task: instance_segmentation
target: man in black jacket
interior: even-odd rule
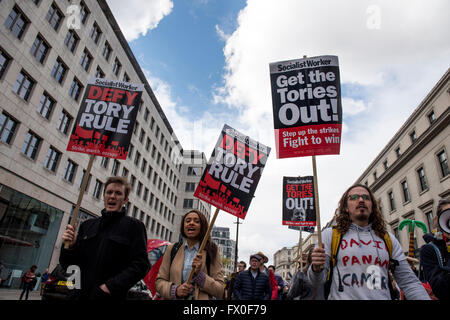
[[[234,286],[233,294],[237,300],[269,300],[271,295],[271,290],[269,278],[265,273],[260,271],[260,265],[262,257],[256,254],[250,256],[250,266],[248,270],[243,271],[239,273],[237,280]]]
[[[147,236],[144,224],[138,220],[127,216],[124,206],[128,201],[130,186],[124,177],[110,177],[105,184],[104,194],[104,208],[101,213],[101,217],[87,220],[82,223],[77,234],[72,226],[68,225],[62,237],[63,241],[71,242],[69,249],[62,248],[59,260],[64,269],[73,264],[79,266],[81,273],[80,299],[125,299],[129,289],[146,275],[150,267],[147,252]]]
[[[435,223],[439,228],[432,239],[428,238],[429,242],[420,249],[420,260],[423,270],[423,276],[421,280],[426,283],[428,282],[435,296],[441,300],[450,300],[450,255],[449,251],[450,245],[449,218],[450,212],[450,199],[443,199],[439,201],[436,212]],[[428,239],[424,236],[425,240]]]

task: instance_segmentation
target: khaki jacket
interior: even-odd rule
[[[155,286],[158,293],[165,299],[171,299],[171,287],[173,284],[180,285],[182,280],[182,271],[184,260],[184,243],[179,249],[175,256],[171,265],[170,264],[170,253],[174,244],[170,244],[163,257],[162,263],[155,281]],[[206,280],[203,288],[199,288],[199,286],[195,283],[195,300],[210,300],[213,296],[219,299],[223,299],[224,288],[224,284],[222,268],[221,256],[219,252],[217,252],[216,258],[210,262],[210,274],[207,273],[206,258],[206,251],[203,249],[202,254],[203,265],[202,263],[202,270],[206,275]]]

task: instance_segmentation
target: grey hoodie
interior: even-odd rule
[[[343,237],[337,257],[337,263],[333,270],[333,281],[330,289],[329,300],[391,300],[388,284],[389,253],[383,239],[377,236],[372,229],[370,224],[366,227],[362,228],[353,223]],[[392,259],[398,260],[399,264],[395,269],[394,276],[399,286],[408,300],[430,300],[426,291],[411,269],[397,239],[389,233],[392,243]],[[314,287],[323,286],[326,280],[329,264],[332,233],[332,229],[328,228],[323,231],[322,236],[325,252],[327,256],[327,261],[322,272],[315,273],[310,266],[308,272],[308,278]],[[341,291],[338,290],[341,283]]]

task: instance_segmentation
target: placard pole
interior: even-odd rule
[[[95,156],[95,155],[91,154],[89,160],[87,168],[85,173],[83,179],[78,198],[70,223],[71,226],[75,227],[76,224],[78,220],[79,211],[81,204],[85,191],[88,180]],[[64,249],[68,249],[70,245],[70,242],[66,241],[64,243]]]
[[[312,157],[313,172],[314,180],[314,190],[315,198],[316,218],[317,232],[318,242],[318,246],[321,247],[322,243],[321,230],[320,217],[319,198],[317,176],[316,161],[316,157],[314,154]]]
[[[198,253],[201,253],[203,250],[205,246],[211,232],[212,228],[214,224],[220,209],[218,208],[217,207],[214,215],[210,223],[207,231],[204,237],[200,247],[198,251]],[[194,268],[192,268],[190,272],[189,276],[186,282],[189,283],[191,282],[194,272]]]

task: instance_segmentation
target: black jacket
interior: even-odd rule
[[[254,278],[249,268],[239,273],[238,277],[234,286],[233,293],[237,300],[270,300],[272,290],[271,290],[269,278],[265,273],[261,273],[259,269],[258,269],[256,278]]]
[[[437,254],[433,247],[428,243],[421,247],[420,254],[420,261],[422,268],[423,275],[421,281],[425,282],[429,282],[435,296],[441,300],[450,300],[450,254],[447,250],[446,244],[444,240],[433,239],[433,243],[437,246],[441,254],[443,261],[443,268],[440,268]]]
[[[62,248],[59,261],[64,269],[71,265],[79,265],[81,272],[81,284],[80,299],[105,299],[109,298],[120,299],[125,299],[129,289],[145,276],[150,267],[147,252],[147,236],[144,224],[138,220],[125,215],[125,208],[120,212],[110,212],[102,211],[102,217],[86,220],[80,226],[75,245],[69,249]],[[99,286],[105,283],[111,294],[110,296],[102,291]]]

